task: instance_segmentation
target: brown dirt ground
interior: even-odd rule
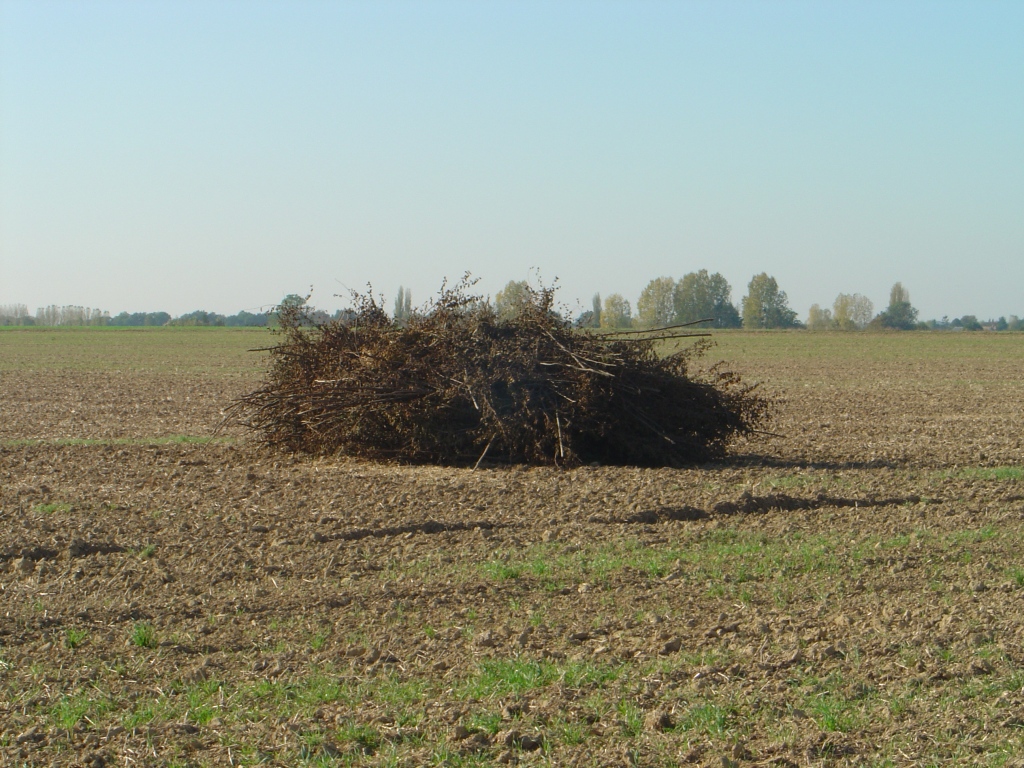
[[[0,468],[0,760],[10,765],[430,764],[671,765],[1012,764],[1024,755],[1024,479],[1024,398],[1015,361],[937,360],[901,364],[866,360],[765,362],[756,373],[787,398],[772,436],[739,445],[730,460],[684,471],[618,468],[461,470],[294,458],[257,449],[230,429],[227,442],[175,443],[175,435],[210,435],[226,403],[255,379],[98,372],[4,373]]]

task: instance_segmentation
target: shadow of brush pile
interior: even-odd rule
[[[756,430],[769,416],[770,401],[718,366],[700,376],[690,375],[689,364],[711,345],[705,338],[664,357],[658,350],[665,340],[693,336],[678,329],[602,334],[575,327],[553,310],[554,289],[530,290],[512,314],[499,317],[490,303],[470,294],[471,282],[464,280],[454,287],[444,287],[434,302],[400,322],[394,321],[372,295],[353,294],[354,305],[340,320],[318,321],[307,307],[283,307],[279,343],[271,348],[271,364],[264,385],[232,404],[231,415],[256,432],[262,444],[301,452],[475,467],[483,460],[513,464],[572,466],[590,462],[644,466],[679,466],[721,457],[732,438]]]

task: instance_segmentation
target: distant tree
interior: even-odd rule
[[[909,292],[903,287],[901,282],[896,282],[891,289],[889,305],[875,320],[880,327],[901,330],[911,330],[916,327],[918,311],[911,305]]]
[[[530,301],[531,289],[527,281],[509,281],[504,288],[495,295],[495,310],[499,318],[508,318],[518,314],[522,306]]]
[[[400,286],[395,300],[394,319],[399,322],[403,322],[409,318],[412,314],[412,307],[411,290]]]
[[[807,321],[807,329],[814,331],[831,330],[837,327],[836,323],[832,315],[832,311],[827,308],[822,308],[817,304],[813,304],[809,310]]]
[[[846,294],[840,293],[835,300],[832,311],[834,321],[837,328],[844,331],[864,329],[870,323],[873,317],[873,304],[869,299],[859,294]]]
[[[308,316],[308,322],[313,325],[320,326],[327,323],[331,319],[331,315],[324,310],[316,309],[310,309]]]
[[[268,313],[267,318],[267,325],[271,327],[279,327],[281,314],[286,311],[293,310],[297,310],[306,307],[309,299],[308,295],[304,297],[297,294],[287,294],[277,306]],[[306,317],[303,322],[310,321],[310,318]]]
[[[978,331],[983,330],[983,326],[974,315],[965,315],[959,319],[959,325],[967,331]]]
[[[719,273],[710,274],[705,269],[687,274],[677,283],[674,299],[675,309],[675,323],[691,323],[699,320],[710,319],[709,325],[720,328],[739,327],[741,323],[739,313],[731,302],[731,287],[726,279]]]
[[[638,320],[641,327],[649,328],[666,326],[671,325],[675,317],[675,301],[676,283],[671,277],[660,277],[650,281],[643,290],[637,302],[637,308]]]
[[[788,298],[785,292],[780,290],[775,279],[765,272],[754,276],[748,286],[748,293],[743,300],[742,324],[744,328],[785,328],[797,326],[796,313],[788,305]]]
[[[226,322],[225,316],[212,312],[201,310],[196,310],[173,319],[167,324],[173,326],[202,327],[211,326],[224,326]]]
[[[601,298],[600,293],[595,293],[592,298],[592,308],[587,310],[583,310],[572,323],[577,328],[585,328],[590,329],[599,328],[602,308]]]
[[[590,310],[585,310],[577,317],[573,323],[573,326],[577,328],[584,328],[589,329],[594,327],[593,318],[593,312]]]
[[[742,319],[738,309],[730,300],[716,304],[713,314],[714,320],[712,326],[716,328],[740,328],[742,325]]]
[[[262,327],[268,325],[268,313],[252,313],[243,310],[236,314],[225,318],[224,325],[234,327]]]
[[[399,320],[403,319],[404,309],[404,287],[400,286],[396,295],[393,316],[395,320]]]
[[[350,325],[356,321],[358,317],[357,312],[351,308],[341,309],[335,311],[331,318],[333,321],[341,323],[345,325]]]
[[[103,326],[108,324],[109,319],[109,313],[97,309],[75,305],[60,306],[52,305],[44,308],[38,308],[34,324],[48,326]]]
[[[29,325],[35,325],[34,320],[28,311],[28,307],[24,304],[0,305],[0,325],[14,326]]]
[[[604,299],[601,317],[601,327],[608,329],[618,329],[631,327],[632,321],[632,313],[630,303],[621,294],[611,294]]]
[[[1019,316],[1015,315],[1010,315],[1007,320],[1007,330],[1012,331],[1019,331],[1024,330],[1024,324]]]
[[[140,312],[132,313],[123,312],[110,319],[108,324],[112,326],[125,327],[160,326],[167,324],[171,320],[171,316],[165,312],[154,312],[150,313]]]

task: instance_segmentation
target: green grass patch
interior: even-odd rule
[[[602,686],[617,679],[623,672],[622,667],[583,662],[572,662],[561,664],[545,659],[491,659],[480,662],[476,673],[464,681],[457,691],[462,698],[478,698],[516,696],[557,683],[573,688],[588,686]]]
[[[326,646],[331,634],[330,630],[326,629],[314,634],[310,640],[310,648],[314,651],[320,651]]]
[[[554,741],[569,746],[575,746],[584,744],[592,737],[591,727],[588,723],[561,718],[557,718],[548,725],[548,730]]]
[[[84,692],[71,695],[61,696],[57,703],[50,709],[50,718],[56,727],[69,731],[82,722],[93,725],[102,719],[104,715],[115,708],[115,703],[106,695],[93,690],[89,693]]]
[[[65,631],[65,636],[64,640],[66,647],[73,650],[81,646],[85,641],[88,636],[88,632],[84,629],[73,627],[68,627]]]
[[[808,712],[814,719],[822,730],[828,732],[848,732],[856,730],[860,721],[857,705],[838,693],[825,691],[819,694],[806,703],[806,707]]]
[[[120,723],[127,731],[133,731],[152,722],[184,721],[206,726],[216,715],[230,716],[221,706],[224,699],[222,684],[216,680],[208,680],[196,684],[184,686],[177,684],[173,686],[169,695],[163,694],[156,697],[139,699],[132,702],[131,707],[120,715]]]
[[[157,644],[155,629],[152,625],[146,622],[139,622],[134,625],[129,638],[131,643],[137,647],[144,648],[154,648]]]
[[[503,718],[500,712],[487,711],[474,714],[470,716],[467,722],[467,727],[471,730],[478,731],[482,731],[492,735],[497,733],[502,727]]]
[[[731,708],[708,702],[703,702],[690,708],[677,725],[677,729],[686,732],[693,732],[714,737],[721,737],[729,730],[734,713]]]
[[[761,485],[773,490],[801,489],[813,485],[819,485],[820,481],[818,478],[801,475],[787,475],[778,477],[771,477],[761,481]]]
[[[55,503],[44,503],[36,505],[33,509],[34,512],[44,514],[69,513],[72,509],[72,505],[68,503]]]
[[[219,700],[222,693],[223,686],[219,681],[212,679],[197,684],[186,690],[185,695],[185,701],[187,705],[186,718],[200,725],[204,725],[210,722],[220,710]]]
[[[979,529],[974,529],[952,532],[945,537],[945,543],[949,546],[961,546],[967,544],[977,544],[985,542],[996,537],[999,533],[995,527],[991,526],[985,526]]]
[[[636,738],[643,732],[644,722],[644,713],[642,709],[633,702],[628,700],[620,700],[616,707],[617,712],[621,723],[623,734],[630,738]]]
[[[387,707],[399,723],[408,723],[417,717],[413,708],[421,703],[432,690],[430,681],[422,678],[405,680],[386,672],[369,679],[353,680],[338,676],[332,669],[318,669],[297,680],[260,680],[226,693],[237,699],[240,709],[248,720],[257,721],[268,715],[285,718],[311,715],[318,707],[331,702],[340,702],[354,707],[371,700]]]
[[[524,569],[522,565],[513,565],[499,561],[490,561],[482,565],[484,575],[497,581],[501,581],[517,579],[522,576]]]
[[[1024,479],[1024,467],[1016,466],[1003,466],[999,467],[974,467],[964,468],[953,471],[940,473],[940,476],[944,478],[977,480],[1018,481]]]
[[[130,732],[134,732],[135,730],[148,724],[157,718],[158,710],[152,701],[147,701],[142,703],[136,703],[131,710],[123,714],[120,720],[121,726]]]
[[[357,754],[368,755],[373,755],[380,749],[383,739],[378,729],[370,725],[358,723],[351,723],[340,726],[335,733],[335,737],[338,742]]]
[[[868,545],[862,545],[860,557],[854,557],[851,565],[849,545],[838,536],[802,536],[798,533],[784,541],[756,531],[727,529],[710,532],[697,541],[682,546],[650,547],[637,540],[567,552],[559,552],[551,545],[539,545],[529,548],[517,558],[490,561],[479,567],[483,575],[496,581],[534,579],[545,589],[558,590],[565,584],[606,584],[614,575],[630,571],[655,580],[673,573],[689,582],[708,585],[714,596],[750,601],[753,593],[743,585],[749,582],[768,582],[793,576],[850,574],[859,575],[863,560],[870,550]],[[884,542],[887,547],[906,546],[910,538]]]

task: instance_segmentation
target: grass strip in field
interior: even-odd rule
[[[34,507],[35,512],[43,514],[65,514],[71,512],[72,508],[73,508],[71,504],[63,502],[52,502],[50,503],[42,503]]]
[[[528,548],[519,559],[491,560],[480,565],[481,572],[490,579],[501,581],[532,576],[552,585],[567,582],[605,583],[611,577],[628,569],[640,572],[655,580],[672,575],[695,582],[711,581],[738,584],[748,581],[769,579],[775,574],[833,574],[849,566],[848,558],[844,560],[840,553],[849,547],[837,537],[794,535],[789,541],[780,541],[758,532],[723,529],[687,545],[653,548],[634,538],[621,544],[582,549],[572,552],[560,551],[555,545],[543,544]],[[854,562],[864,556],[873,543],[861,545],[856,552],[848,552]]]
[[[562,665],[547,659],[492,659],[481,661],[477,672],[465,681],[457,693],[463,697],[473,699],[519,695],[557,683],[570,688],[599,687],[616,680],[624,671],[623,666],[583,662],[570,662]]]
[[[1024,467],[1018,466],[1001,466],[997,467],[967,467],[955,470],[946,471],[939,473],[939,477],[946,479],[951,479],[1015,481],[1024,479]]]

